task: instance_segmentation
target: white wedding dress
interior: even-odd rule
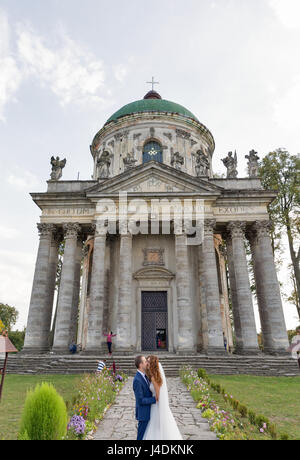
[[[182,440],[182,437],[178,428],[177,424],[171,411],[169,405],[167,385],[164,370],[159,362],[159,367],[163,382],[160,388],[159,401],[151,405],[151,410],[150,419],[148,424],[144,435],[143,440]],[[149,387],[151,391],[153,396],[155,397],[155,391],[153,383],[151,382]]]

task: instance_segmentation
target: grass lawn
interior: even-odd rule
[[[72,397],[76,394],[76,382],[80,379],[81,375],[18,375],[8,374],[5,378],[4,386],[0,406],[0,440],[13,440],[17,439],[21,415],[26,396],[27,390],[32,389],[39,383],[44,382],[52,383],[55,387],[59,394],[63,397],[65,401],[72,401]]]
[[[267,377],[244,375],[223,376],[219,375],[210,375],[211,380],[219,384],[231,395],[249,408],[255,411],[259,415],[263,415],[270,419],[277,426],[279,433],[287,433],[291,439],[295,439],[300,440],[300,377]]]

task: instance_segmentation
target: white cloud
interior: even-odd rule
[[[16,189],[22,191],[30,190],[30,191],[39,185],[41,185],[41,182],[35,175],[28,171],[23,171],[18,168],[15,172],[10,173],[6,179],[7,183],[14,187]]]
[[[300,120],[299,113],[300,89],[300,73],[299,76],[285,93],[279,98],[275,101],[274,106],[274,119],[284,130],[287,134],[291,136],[295,136],[295,140],[297,139],[299,145]]]
[[[123,82],[126,77],[128,73],[128,71],[127,67],[121,64],[117,66],[116,66],[114,70],[114,74],[117,81],[118,80],[119,82]]]
[[[21,83],[22,76],[15,59],[12,54],[10,47],[10,29],[7,16],[0,9],[0,120],[4,122],[6,120],[4,115],[7,104],[12,101],[15,101],[15,95]]]
[[[0,236],[1,238],[6,240],[9,239],[14,239],[20,236],[20,231],[14,228],[11,228],[4,226],[0,224]]]
[[[17,309],[19,313],[18,322],[16,326],[22,328],[26,323],[28,309],[33,278],[35,259],[35,255],[22,252],[6,250],[0,250],[0,277],[1,281],[0,286],[0,302],[11,305]]]
[[[28,27],[21,25],[18,29],[18,47],[19,57],[24,67],[26,74],[38,78],[41,85],[50,87],[54,94],[58,97],[62,107],[72,102],[81,103],[91,103],[95,102],[100,103],[104,100],[105,88],[104,89],[105,74],[103,62],[95,57],[91,52],[83,47],[80,43],[76,42],[63,33],[59,38],[59,42],[50,46],[44,38]]]
[[[300,0],[269,0],[270,5],[274,10],[277,16],[284,26],[291,28],[300,28]]]

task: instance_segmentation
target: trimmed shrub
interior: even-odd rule
[[[202,368],[199,368],[197,372],[198,373],[198,377],[203,379],[206,380],[207,380],[208,376],[206,370]]]
[[[232,405],[235,410],[238,410],[239,402],[238,400],[234,399],[230,400],[232,401]]]
[[[248,414],[249,422],[254,425],[255,425],[256,421],[256,415],[254,411],[250,410],[249,409]]]
[[[242,417],[246,417],[248,412],[248,410],[246,406],[241,404],[240,405],[239,403],[237,408]]]
[[[21,420],[19,439],[38,440],[62,440],[66,434],[68,419],[66,407],[63,399],[56,391],[53,385],[47,383],[43,383],[37,386],[33,391],[29,391],[26,398]]]
[[[274,424],[270,424],[268,427],[268,431],[270,434],[273,440],[274,438],[274,440],[277,439],[277,433],[276,426]]]
[[[259,416],[256,416],[255,423],[259,428],[262,428],[265,423],[267,427],[271,424],[270,423],[269,419],[261,415],[257,415]]]

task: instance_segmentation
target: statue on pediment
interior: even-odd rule
[[[230,152],[228,153],[227,157],[221,160],[227,169],[227,178],[237,178],[238,173],[237,168],[237,157],[236,150],[234,155],[234,157],[232,152]]]
[[[202,150],[198,150],[195,155],[193,154],[196,160],[196,164],[195,168],[197,177],[205,176],[209,176],[210,168],[209,160],[208,160],[207,156]]]
[[[97,165],[97,172],[98,170],[97,178],[100,179],[105,179],[109,177],[110,175],[110,170],[109,170],[111,163],[111,159],[113,155],[111,154],[103,148],[102,152],[101,154],[99,150],[98,152]]]
[[[66,163],[66,159],[62,160],[57,156],[56,158],[53,156],[52,155],[50,162],[51,166],[52,164],[51,180],[56,181],[58,181],[62,176],[62,169],[65,167]]]
[[[137,158],[136,160],[134,156],[134,152],[133,149],[131,153],[128,152],[126,156],[123,159],[124,167],[125,171],[134,167],[136,162],[137,162]]]
[[[249,152],[249,155],[247,155],[244,157],[248,159],[248,170],[249,178],[253,178],[258,177],[259,165],[258,163],[259,157],[255,151],[253,150]]]
[[[179,152],[175,152],[175,154],[172,147],[171,150],[171,166],[178,170],[181,170],[181,168],[184,163],[184,158]]]

